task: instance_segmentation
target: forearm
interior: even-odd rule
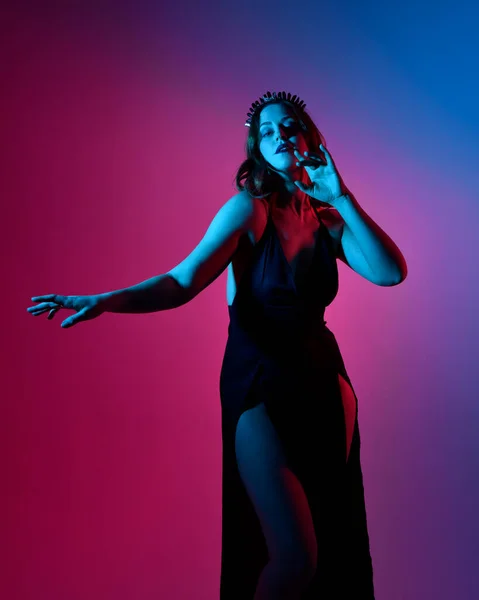
[[[407,268],[405,259],[398,247],[393,241],[373,220],[362,208],[352,194],[348,191],[333,204],[345,222],[345,226],[349,228],[366,260],[371,268],[378,276],[382,276],[386,279],[395,278],[402,280],[407,276]]]
[[[161,274],[130,287],[98,295],[105,301],[105,312],[126,313],[147,313],[171,309],[178,307],[188,302],[190,298],[188,291],[184,288],[172,277],[166,274]]]

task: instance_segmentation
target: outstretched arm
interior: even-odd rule
[[[161,274],[130,287],[97,295],[102,302],[105,312],[124,313],[146,313],[172,309],[187,303],[189,299],[188,291],[184,288],[171,276],[167,274]]]
[[[47,312],[49,320],[61,309],[75,309],[76,314],[68,318],[62,323],[62,327],[67,328],[79,322],[95,318],[105,312],[128,313],[146,313],[172,309],[187,303],[217,278],[231,262],[241,237],[250,227],[255,214],[254,200],[245,193],[240,192],[228,200],[218,211],[200,242],[186,258],[167,273],[159,275],[127,288],[90,296],[64,296],[53,294],[32,297],[32,301],[40,303],[26,309],[35,317]]]
[[[172,269],[166,273],[152,278],[128,288],[99,295],[105,300],[106,312],[140,313],[160,311],[178,307],[188,302],[215,280],[224,270],[231,261],[241,236],[246,232],[254,216],[254,201],[246,194],[240,192],[228,200],[218,211],[201,240],[188,256]]]

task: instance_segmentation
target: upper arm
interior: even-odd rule
[[[336,246],[336,257],[361,276],[367,280],[378,285],[382,285],[382,281],[375,273],[370,266],[360,248],[351,230],[344,221],[340,214],[337,210],[331,210],[330,212],[335,222],[334,228],[336,232],[337,241]]]
[[[254,208],[253,199],[245,192],[240,192],[232,197],[221,207],[212,220],[201,240],[188,256],[166,274],[174,278],[182,287],[188,290],[190,300],[216,279],[225,269],[231,261],[241,237],[249,228],[254,215]]]

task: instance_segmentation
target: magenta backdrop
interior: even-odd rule
[[[282,89],[301,95],[325,136],[340,173],[363,207],[397,243],[408,261],[409,277],[398,287],[380,288],[340,265],[340,294],[327,312],[328,325],[337,337],[359,400],[363,469],[377,600],[472,600],[478,597],[479,522],[476,513],[479,497],[477,258],[479,155],[477,10],[439,2],[339,3],[327,8],[317,3],[243,2],[179,2],[165,10],[148,3],[41,2],[24,9],[3,9],[1,40],[2,226],[1,236],[3,296],[2,355],[2,572],[0,595],[15,600],[212,600],[219,596],[221,513],[221,435],[218,379],[227,332],[226,273],[192,302],[176,310],[146,315],[106,315],[68,330],[59,328],[66,312],[49,321],[26,314],[31,296],[49,293],[88,294],[122,288],[171,269],[195,247],[218,208],[234,193],[233,176],[244,155],[245,114],[252,101],[267,90]]]

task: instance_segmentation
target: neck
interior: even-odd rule
[[[277,193],[276,198],[276,205],[280,208],[284,208],[289,207],[297,216],[304,217],[311,210],[311,203],[308,195],[301,191],[293,184],[286,183],[284,189],[280,189]]]
[[[293,213],[302,218],[311,210],[311,204],[310,197],[299,189],[294,183],[293,177],[301,173],[298,167],[293,175],[289,173],[278,171],[276,171],[280,178],[280,182],[276,196],[276,203],[279,208],[284,208],[288,207],[292,209]]]

